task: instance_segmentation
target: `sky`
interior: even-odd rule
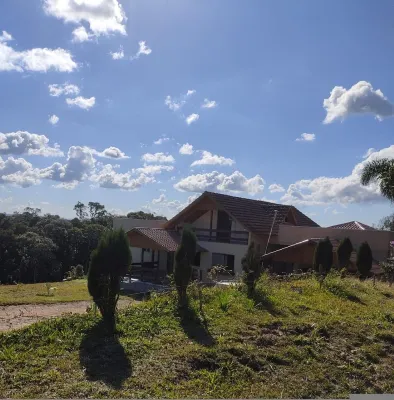
[[[383,157],[394,158],[393,130],[394,126],[394,46],[393,3],[389,0],[359,2],[292,0],[64,0],[2,0],[0,7],[0,212],[15,212],[29,206],[69,218],[75,216],[73,206],[78,202],[98,201],[117,214],[143,210],[171,217],[206,190],[294,205],[324,227],[354,219],[371,225],[394,211],[391,204],[382,198],[376,183],[364,188],[360,184],[360,174],[366,162]]]

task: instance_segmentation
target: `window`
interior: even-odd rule
[[[234,255],[223,254],[217,253],[213,253],[212,256],[212,266],[217,266],[219,265],[225,267],[225,268],[232,276],[234,273]]]

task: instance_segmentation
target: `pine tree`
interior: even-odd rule
[[[349,238],[345,237],[340,243],[337,250],[338,259],[339,267],[340,269],[348,267],[350,260],[351,255],[353,250],[353,246]]]
[[[97,306],[109,331],[115,330],[115,315],[116,307],[119,296],[121,279],[123,278],[131,264],[131,254],[129,241],[123,229],[108,231],[100,240],[97,248],[92,252],[88,275],[88,288],[89,292]]]
[[[192,264],[194,260],[196,252],[197,240],[194,232],[184,227],[181,239],[181,243],[177,250],[175,254],[175,258],[174,279],[176,286],[177,291],[180,305],[184,305],[186,303],[187,295],[187,288],[191,279],[192,273]]]
[[[371,249],[368,243],[367,242],[363,242],[360,246],[358,250],[357,257],[357,266],[360,277],[360,279],[364,279],[367,278],[370,273],[372,266],[373,258]]]
[[[256,284],[261,274],[262,270],[262,264],[259,253],[256,250],[255,245],[252,241],[249,246],[247,252],[242,260],[242,266],[244,274],[243,275],[243,280],[247,288],[248,296],[252,296],[254,292]]]

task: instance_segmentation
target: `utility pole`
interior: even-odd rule
[[[278,211],[276,210],[274,210],[274,215],[270,231],[266,246],[265,252],[264,255],[267,253],[268,247],[270,240],[273,228],[277,215]]]

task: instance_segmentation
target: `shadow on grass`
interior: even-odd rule
[[[250,298],[254,301],[255,307],[264,309],[272,315],[275,316],[280,316],[284,314],[279,310],[278,309],[269,297],[267,293],[263,291],[259,290],[255,290],[254,293],[249,296],[249,298]]]
[[[116,389],[120,389],[123,383],[132,373],[132,367],[129,359],[118,339],[116,335],[112,335],[106,334],[106,330],[102,320],[100,322],[87,331],[81,343],[79,352],[80,364],[84,368],[86,375],[89,380],[100,381]]]
[[[366,305],[366,303],[362,301],[359,297],[352,293],[348,290],[340,285],[332,284],[331,284],[327,286],[327,290],[333,294],[343,299],[351,301],[359,304]]]
[[[188,301],[187,304],[183,306],[178,307],[177,312],[180,319],[181,326],[185,333],[190,339],[195,341],[200,344],[206,346],[213,346],[215,343],[215,341],[208,329],[206,321],[203,315],[203,322],[197,314],[195,310],[190,306]]]

